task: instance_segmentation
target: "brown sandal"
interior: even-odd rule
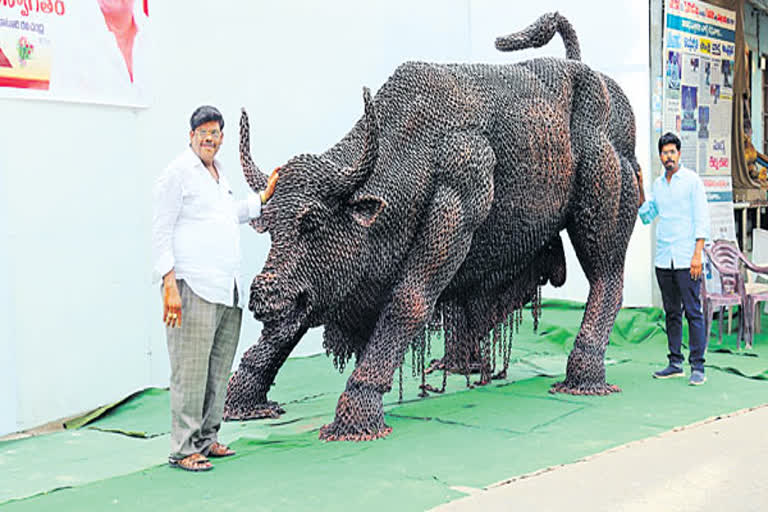
[[[169,464],[173,467],[177,467],[187,471],[196,472],[207,471],[213,469],[213,466],[206,457],[199,453],[195,453],[182,459],[177,459],[169,458]]]
[[[235,455],[236,451],[232,450],[227,446],[217,442],[215,442],[209,447],[208,454],[209,457],[226,457],[230,456]]]

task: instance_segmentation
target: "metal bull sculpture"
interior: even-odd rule
[[[357,363],[338,402],[334,422],[320,429],[321,440],[365,440],[386,436],[391,430],[384,422],[382,395],[389,391],[411,343],[423,344],[425,328],[437,324],[445,331],[445,368],[469,370],[469,361],[479,362],[482,382],[488,382],[496,342],[509,336],[511,321],[526,303],[538,304],[542,284],[563,285],[566,265],[559,233],[566,228],[590,285],[583,322],[569,357],[565,381],[553,385],[553,392],[602,395],[619,390],[605,381],[604,354],[617,312],[621,306],[625,255],[637,212],[637,193],[634,117],[627,99],[615,81],[581,63],[576,35],[566,19],[556,13],[543,16],[526,30],[498,39],[495,46],[502,51],[541,46],[559,32],[565,42],[567,59],[543,58],[507,65],[406,63],[398,67],[373,98],[364,91],[365,114],[342,140],[321,155],[300,154],[281,167],[275,194],[264,210],[260,223],[271,234],[272,246],[266,264],[251,286],[250,310],[264,325],[260,341],[246,352],[229,383],[225,412],[226,419],[273,417],[284,411],[266,396],[281,365],[309,327],[325,325],[324,346],[340,367],[354,355]],[[262,189],[267,180],[250,159],[247,117],[241,120],[241,162],[251,187]]]

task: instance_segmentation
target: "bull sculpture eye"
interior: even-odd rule
[[[299,216],[298,228],[300,233],[304,235],[308,235],[315,232],[321,228],[324,223],[324,216],[322,212],[315,208],[307,208]]]

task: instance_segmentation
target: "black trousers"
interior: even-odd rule
[[[663,269],[656,267],[656,276],[661,291],[666,320],[669,353],[668,357],[670,365],[681,368],[684,360],[681,350],[682,344],[682,314],[684,310],[689,328],[689,362],[693,370],[704,371],[705,354],[707,346],[707,337],[705,331],[705,323],[701,305],[700,296],[701,277],[695,280],[690,277],[690,269]]]

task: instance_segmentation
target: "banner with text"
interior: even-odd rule
[[[679,0],[666,0],[665,33],[663,55],[664,60],[663,131],[676,133],[681,139],[681,165],[697,172],[704,183],[710,210],[712,239],[735,240],[731,170],[731,146],[734,60],[735,52],[735,12],[713,6],[704,2]]]
[[[0,0],[0,98],[44,99],[141,107],[149,105],[148,46],[149,17],[147,0]]]

